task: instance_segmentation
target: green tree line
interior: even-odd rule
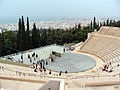
[[[120,21],[110,20],[109,19],[106,21],[102,23],[101,22],[97,22],[95,16],[94,18],[88,26],[81,27],[81,24],[75,25],[75,27],[67,30],[59,29],[41,29],[37,28],[35,23],[34,22],[32,30],[29,29],[29,19],[27,16],[27,22],[25,26],[24,19],[24,18],[22,15],[22,18],[19,18],[18,25],[18,30],[17,32],[11,31],[7,31],[0,33],[0,56],[3,56],[9,54],[23,51],[36,48],[43,46],[50,45],[50,44],[54,44],[63,45],[65,43],[77,43],[82,41],[84,42],[87,38],[88,33],[90,33],[94,31],[94,29],[100,30],[98,29],[102,26],[113,26],[120,27]],[[26,28],[24,27],[26,26]]]

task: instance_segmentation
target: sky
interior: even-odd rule
[[[110,17],[119,17],[120,15],[120,0],[0,0],[0,18],[7,18],[11,17],[16,18],[23,16],[27,17],[39,17],[43,18],[61,17],[76,17],[93,16]]]

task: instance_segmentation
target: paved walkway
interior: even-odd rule
[[[51,80],[49,81],[40,88],[39,90],[59,90],[60,85],[60,81],[55,81]]]
[[[38,60],[43,59],[48,59],[50,55],[52,52],[53,51],[60,52],[58,53],[63,53],[63,49],[64,47],[63,46],[55,45],[50,45],[42,47],[34,49],[33,49],[29,51],[29,50],[22,53],[8,55],[3,57],[0,57],[1,60],[5,60],[9,57],[14,59],[11,59],[14,61],[12,62],[17,62],[22,61],[21,57],[23,54],[23,63],[26,64],[31,65],[34,63],[32,62],[36,63]],[[38,58],[35,58],[35,61],[34,58],[35,57],[32,57],[33,52],[34,53],[38,55]],[[28,55],[30,55],[32,61],[31,63],[29,58],[28,60]]]

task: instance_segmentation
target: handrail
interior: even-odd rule
[[[18,73],[20,77],[21,75],[25,76],[27,75],[30,76],[34,76],[42,78],[44,77],[45,79],[45,77],[48,78],[57,78],[64,79],[66,78],[59,76],[61,77],[57,76],[53,76],[41,75],[37,75],[39,74],[34,72],[32,73],[26,73],[21,71],[13,70],[6,68],[2,67],[4,72],[4,70],[7,70],[13,72],[15,72],[17,76]]]
[[[114,77],[119,76],[120,78],[120,72],[114,73],[116,74],[112,73],[108,75],[109,74],[99,75],[100,74],[96,75],[98,74],[94,75],[89,74],[85,75],[83,75],[79,76],[81,75],[76,76],[70,75],[69,77],[67,76],[56,76],[42,75],[40,74],[35,72],[31,73],[33,72],[29,73],[30,72],[24,72],[19,70],[15,70],[7,68],[3,67],[5,66],[0,66],[0,70],[4,70],[2,71],[7,70],[13,72],[17,75],[22,76],[20,75],[27,76],[33,76],[41,78],[45,77],[43,78],[47,77],[45,78],[52,78],[65,79],[70,79],[68,78],[73,79],[80,79],[84,78],[88,79],[89,78],[93,78],[93,79],[97,77],[97,78],[106,77]]]

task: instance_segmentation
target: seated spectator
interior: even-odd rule
[[[67,74],[67,71],[65,71],[65,74]]]
[[[46,69],[44,69],[44,73],[46,73]]]
[[[102,71],[106,71],[105,67],[104,69],[103,67]]]
[[[34,72],[37,72],[37,69],[34,69]]]
[[[111,74],[112,70],[111,68],[109,72],[110,72]]]
[[[42,70],[43,69],[39,68],[40,72],[42,72]]]
[[[119,65],[120,64],[116,65],[119,66]]]

